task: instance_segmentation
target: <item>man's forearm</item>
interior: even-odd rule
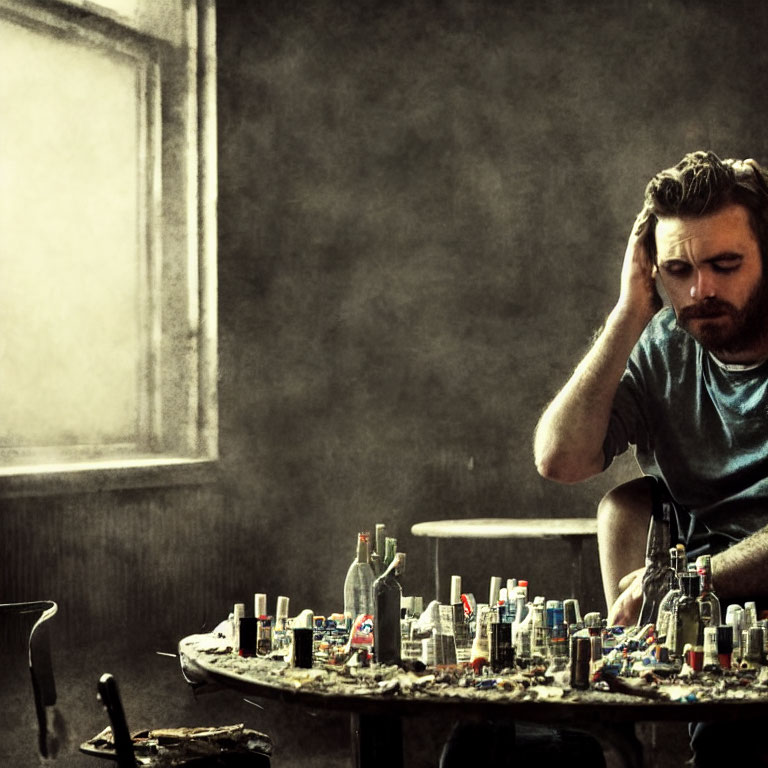
[[[603,330],[590,350],[578,366],[565,386],[546,409],[540,420],[535,433],[534,450],[538,471],[547,478],[566,483],[578,482],[601,472],[604,462],[602,448],[609,422],[612,404],[629,355],[647,323],[647,318],[619,305],[610,314]]]
[[[732,598],[750,599],[768,596],[768,525],[734,545],[727,550],[714,556],[712,560],[712,568],[714,589],[720,598],[726,601]]]

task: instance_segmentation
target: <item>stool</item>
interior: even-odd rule
[[[435,599],[439,600],[440,592],[439,553],[439,539],[444,538],[525,538],[548,539],[567,538],[571,544],[575,567],[572,572],[571,587],[571,594],[578,597],[581,593],[582,547],[584,539],[594,537],[597,532],[597,522],[595,518],[551,518],[542,519],[491,518],[481,519],[458,519],[426,522],[414,524],[411,529],[412,535],[430,537],[434,542]]]

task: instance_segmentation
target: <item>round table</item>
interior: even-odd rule
[[[211,685],[235,690],[247,695],[275,699],[317,710],[331,709],[351,713],[353,768],[404,768],[401,720],[405,718],[431,714],[451,721],[473,719],[528,722],[583,729],[593,734],[602,743],[615,749],[625,768],[641,768],[645,765],[644,746],[635,733],[635,723],[641,721],[736,721],[765,718],[768,714],[768,700],[762,697],[751,700],[729,699],[691,702],[651,699],[641,695],[588,691],[582,691],[551,698],[542,695],[521,697],[502,691],[482,691],[471,687],[457,690],[439,683],[433,674],[424,674],[425,687],[408,689],[402,686],[395,691],[358,689],[359,676],[341,675],[345,689],[316,687],[312,680],[322,680],[327,673],[318,663],[308,670],[289,669],[284,663],[261,658],[241,659],[225,650],[225,642],[211,635],[192,635],[181,640],[178,647],[181,666],[185,679],[194,686]],[[287,669],[291,676],[282,678],[271,671]],[[375,681],[375,669],[368,676]]]

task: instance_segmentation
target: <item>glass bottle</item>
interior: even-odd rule
[[[398,551],[387,569],[373,584],[374,608],[374,658],[377,663],[386,664],[399,664],[401,660],[401,607],[402,589],[399,581],[405,566],[405,554]]]
[[[642,593],[643,597],[642,606],[639,614],[637,626],[644,626],[650,623],[655,623],[657,618],[661,601],[666,591],[666,583],[668,568],[667,561],[671,540],[670,527],[668,514],[662,514],[658,516],[655,514],[650,517],[645,558],[645,570],[642,581]]]
[[[514,591],[515,609],[515,615],[512,627],[512,641],[515,642],[515,638],[519,627],[526,617],[527,613],[527,590],[528,582],[522,579],[518,584]]]
[[[698,593],[699,578],[696,574],[686,573],[679,577],[681,593],[674,605],[670,624],[673,629],[672,636],[668,643],[671,651],[679,657],[687,644],[692,646],[703,645],[703,635],[699,612]]]
[[[737,662],[741,660],[743,654],[742,639],[742,632],[745,627],[744,609],[738,603],[727,606],[725,623],[731,627],[732,635],[732,650],[733,660]]]
[[[369,533],[360,532],[358,537],[356,557],[349,567],[344,584],[344,611],[345,619],[350,628],[358,616],[362,614],[373,614],[372,588],[374,579],[373,570],[370,563],[369,544]]]
[[[681,543],[669,550],[670,563],[667,575],[667,591],[661,601],[655,625],[657,639],[663,643],[669,632],[672,613],[675,602],[680,595],[679,576],[686,571],[687,561],[685,549]]]
[[[531,656],[539,656],[546,659],[548,653],[547,632],[545,608],[545,603],[534,601],[532,606],[531,635]]]
[[[721,623],[721,609],[720,602],[714,591],[713,586],[711,564],[711,556],[706,554],[698,557],[696,561],[697,571],[700,581],[698,601],[699,605],[700,615],[703,626],[708,627],[718,627]]]

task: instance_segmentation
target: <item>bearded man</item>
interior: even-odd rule
[[[635,624],[642,601],[642,575],[653,487],[660,488],[677,509],[680,531],[690,555],[711,553],[714,587],[723,604],[755,600],[759,603],[768,597],[768,230],[768,176],[755,161],[721,160],[712,152],[692,152],[674,167],[655,175],[646,188],[645,205],[636,220],[624,255],[619,298],[596,342],[540,419],[534,441],[535,462],[542,476],[564,483],[576,483],[598,474],[632,444],[644,476],[617,487],[601,501],[598,511],[598,540],[602,575],[610,624]],[[699,742],[694,765],[706,765],[716,752],[705,755]],[[663,308],[658,288],[667,296],[670,306]]]

